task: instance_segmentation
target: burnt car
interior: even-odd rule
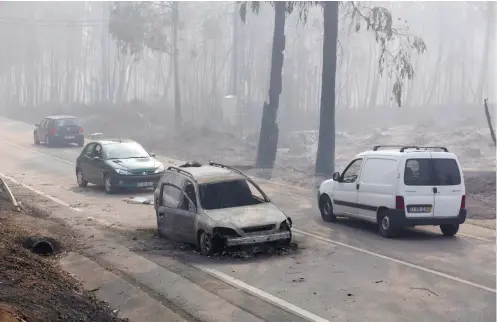
[[[57,115],[53,116],[49,116],[39,123],[35,125],[36,127],[33,134],[33,139],[35,144],[38,145],[42,142],[49,146],[65,143],[67,144],[74,143],[81,147],[84,145],[84,138],[83,129],[80,125],[79,121],[76,117],[68,115]]]
[[[209,255],[220,252],[226,247],[271,243],[287,245],[291,242],[292,236],[291,228],[292,222],[290,218],[272,202],[257,184],[239,170],[225,165],[211,162],[207,165],[195,164],[189,164],[179,167],[168,167],[161,179],[154,193],[154,204],[159,235],[196,245],[203,255]]]
[[[164,172],[164,167],[162,163],[155,159],[155,155],[146,151],[144,147],[135,141],[118,139],[116,140],[99,140],[88,143],[76,160],[76,174],[78,186],[82,187],[86,187],[88,183],[103,185],[106,193],[111,193],[120,188],[155,188],[161,177]]]

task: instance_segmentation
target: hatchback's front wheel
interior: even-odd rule
[[[204,232],[202,232],[199,238],[199,244],[202,255],[206,256],[210,256],[216,253],[220,250],[219,247],[219,242],[214,239],[208,234]]]
[[[77,182],[79,187],[83,187],[83,188],[87,187],[88,183],[89,182],[84,179],[81,169],[78,168],[76,172]]]
[[[107,194],[112,194],[114,191],[115,190],[111,179],[107,174],[104,179],[104,189]]]

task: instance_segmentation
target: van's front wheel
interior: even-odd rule
[[[445,225],[440,225],[440,228],[444,236],[452,237],[452,236],[456,235],[459,229],[459,224],[443,224]]]
[[[319,202],[319,207],[323,221],[328,222],[335,222],[337,218],[333,211],[333,206],[331,200],[328,196],[324,194],[320,197]]]

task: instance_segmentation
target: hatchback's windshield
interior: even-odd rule
[[[56,127],[73,126],[78,126],[78,124],[77,119],[73,118],[69,118],[65,119],[59,119],[55,120],[55,125]]]
[[[141,158],[150,157],[146,150],[140,145],[134,142],[126,142],[124,143],[118,143],[108,144],[104,145],[103,152],[104,159],[116,159],[137,158]]]
[[[404,177],[404,184],[412,186],[436,186],[459,185],[461,182],[460,174],[457,162],[453,159],[408,159],[406,162]]]
[[[246,206],[258,204],[265,201],[264,198],[252,184],[246,180],[235,180],[232,181],[213,183],[199,185],[200,200],[203,208],[207,210],[219,209]]]

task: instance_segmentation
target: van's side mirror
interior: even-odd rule
[[[150,153],[148,154],[152,157],[155,157],[157,155],[154,153]]]
[[[39,127],[39,124],[35,124],[35,127]]]
[[[332,179],[335,181],[339,181],[340,179],[340,173],[338,172],[334,172],[336,173],[333,173]]]

